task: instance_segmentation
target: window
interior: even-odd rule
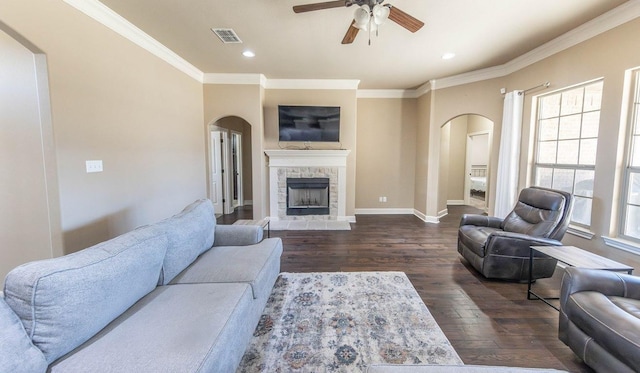
[[[625,172],[625,191],[623,194],[623,209],[621,229],[622,235],[635,240],[640,240],[640,70],[634,71],[634,80],[630,121],[629,149],[627,159],[627,166]]]
[[[599,80],[538,97],[536,149],[534,169],[534,185],[566,191],[574,195],[574,210],[572,216],[572,223],[586,227],[590,226],[597,144],[603,83]]]

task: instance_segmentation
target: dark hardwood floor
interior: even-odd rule
[[[411,215],[359,215],[351,231],[271,231],[271,237],[281,237],[283,241],[282,272],[358,271],[402,271],[406,273],[436,320],[465,364],[514,366],[563,369],[572,372],[592,372],[557,338],[558,312],[541,302],[526,299],[527,284],[486,280],[465,263],[456,251],[457,229],[461,214],[480,212],[476,208],[463,206],[449,206],[449,214],[438,224],[428,224]],[[230,224],[237,219],[251,219],[251,210],[245,208],[217,219],[220,224]],[[560,277],[556,274],[553,279],[539,280],[536,285],[541,291],[557,289]]]

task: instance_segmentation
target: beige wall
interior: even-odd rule
[[[417,99],[366,99],[360,98],[357,102],[358,123],[357,128],[357,152],[358,166],[356,170],[356,209],[376,208],[397,209],[413,209],[414,204],[413,193],[415,181],[414,175],[415,165],[415,143],[417,119]],[[387,197],[387,203],[379,202],[381,196]]]
[[[32,0],[23,2],[13,1],[0,3],[0,20],[42,50],[47,57],[53,124],[57,157],[62,230],[64,237],[64,252],[71,252],[112,237],[144,224],[156,221],[178,212],[188,203],[205,196],[205,152],[202,132],[203,112],[202,85],[189,77],[61,1]],[[85,160],[103,160],[104,172],[91,174],[85,172]]]
[[[313,143],[313,149],[347,149],[352,151],[347,158],[347,183],[346,216],[355,216],[356,174],[356,119],[357,113],[356,90],[282,89],[271,89],[265,90],[264,113],[264,143],[265,149],[278,149],[282,147],[289,147],[302,148],[304,143],[278,143],[278,124],[277,105],[307,105],[340,106],[341,110],[340,129],[340,143]]]
[[[464,115],[455,118],[446,125],[450,127],[450,138],[449,153],[444,156],[449,156],[449,175],[448,179],[440,179],[440,185],[446,185],[445,205],[440,205],[439,209],[446,209],[446,200],[453,200],[460,201],[465,199],[465,173],[466,163],[467,141],[469,115]]]
[[[623,102],[625,70],[640,66],[640,56],[637,37],[640,33],[640,18],[630,22],[555,55],[511,75],[508,83],[510,87],[529,88],[550,80],[552,86],[547,89],[535,91],[525,97],[523,137],[523,153],[520,164],[520,186],[527,185],[532,171],[530,165],[533,140],[531,117],[532,101],[536,95],[598,78],[604,78],[604,88],[599,131],[591,231],[597,235],[591,241],[571,235],[565,236],[564,242],[574,245],[618,256],[617,250],[606,247],[600,236],[616,234],[618,195],[620,179],[622,171],[622,154],[627,123],[620,123],[626,107]]]
[[[34,47],[15,34],[4,25],[0,24],[0,93],[0,281],[4,280],[5,275],[15,266],[31,260],[50,258],[62,252],[62,247],[56,174],[55,169],[55,154],[52,149],[53,137],[50,118],[46,64],[39,51],[29,50]],[[13,36],[1,30],[6,28]],[[46,188],[49,183],[53,184],[52,188]]]
[[[432,120],[433,91],[430,91],[418,98],[417,103],[417,116],[418,120],[416,134],[416,150],[415,173],[414,198],[414,212],[424,218],[427,214],[427,178],[429,155],[428,156],[429,144],[430,124]]]

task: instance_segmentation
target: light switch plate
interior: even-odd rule
[[[86,163],[86,171],[87,173],[91,173],[102,172],[103,170],[103,165],[102,160],[87,160]]]

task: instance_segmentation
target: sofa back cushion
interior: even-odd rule
[[[216,220],[214,208],[210,200],[204,199],[195,202],[189,205],[180,213],[157,224],[156,225],[166,233],[168,240],[168,248],[164,259],[160,281],[160,285],[166,285],[177,275],[192,263],[199,255],[208,250],[213,246]]]
[[[0,298],[0,372],[25,373],[46,372],[48,365],[41,351],[36,348],[31,342],[26,332],[22,323],[18,317],[10,308],[5,301],[3,297]]]
[[[521,191],[517,204],[514,209],[504,220],[502,224],[502,229],[509,232],[515,232],[537,237],[549,238],[564,216],[564,207],[567,202],[565,196],[548,189],[536,188],[526,188]]]
[[[141,298],[156,287],[167,245],[167,237],[153,226],[147,226],[72,254],[56,258],[28,263],[15,268],[6,276],[4,292],[6,301],[22,321],[27,334],[35,346],[42,351],[48,363],[71,351],[94,335]]]

